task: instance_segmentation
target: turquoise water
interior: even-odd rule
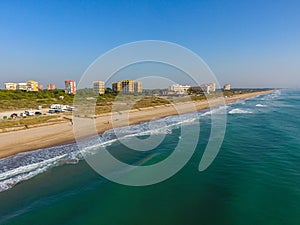
[[[235,103],[227,106],[227,130],[222,147],[217,157],[207,170],[199,172],[198,167],[210,133],[210,118],[208,113],[199,112],[201,127],[200,140],[193,156],[182,170],[166,181],[146,187],[133,187],[120,185],[107,180],[96,173],[83,160],[79,160],[75,146],[69,145],[23,154],[0,161],[0,186],[3,190],[0,194],[0,224],[119,224],[123,225],[144,224],[206,224],[251,225],[255,224],[274,225],[279,224],[300,225],[300,217],[300,90],[281,90],[274,93]],[[117,141],[107,146],[110,152],[124,161],[137,161],[142,160],[144,164],[152,164],[168,157],[178,141],[181,129],[175,126],[165,134],[168,134],[160,146],[149,153],[131,153],[127,156],[128,149]],[[191,133],[195,128],[192,123],[184,125]],[[108,132],[104,138],[111,140],[113,135]],[[164,119],[172,123],[177,118]],[[144,129],[142,125],[138,125],[135,130]]]

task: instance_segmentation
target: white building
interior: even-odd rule
[[[10,83],[4,83],[6,91],[7,90],[16,90],[17,88],[17,84],[15,83],[8,82]]]
[[[169,89],[177,94],[187,94],[187,90],[192,86],[186,85],[175,84],[171,85]]]
[[[231,89],[231,85],[229,84],[225,84],[223,88],[225,91],[230,91]]]
[[[206,84],[202,84],[200,87],[202,91],[209,94],[209,93],[217,91],[216,90],[216,84],[214,83],[210,83]]]
[[[216,90],[216,84],[214,83],[210,83],[206,84],[203,84],[199,86],[190,87],[192,88],[191,89],[199,93],[205,93],[210,94],[208,93],[215,92]]]
[[[208,84],[210,88],[210,92],[215,92],[216,90],[216,84],[214,83],[210,83]]]
[[[17,90],[27,90],[27,83],[25,82],[21,82],[17,84]]]

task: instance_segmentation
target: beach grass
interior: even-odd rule
[[[51,123],[63,122],[63,118],[60,116],[56,115],[50,116],[38,116],[22,118],[12,119],[10,118],[6,120],[1,120],[0,123],[0,129],[14,128],[19,127],[23,127],[27,128],[33,126],[46,124]]]

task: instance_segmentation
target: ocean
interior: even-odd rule
[[[127,186],[115,183],[99,175],[82,158],[74,144],[59,146],[20,154],[0,160],[0,224],[33,225],[61,224],[133,225],[138,224],[177,225],[251,225],[255,224],[272,225],[300,225],[300,90],[278,90],[272,93],[237,102],[227,105],[227,124],[225,137],[221,148],[216,158],[206,170],[199,172],[199,164],[211,132],[211,113],[218,113],[217,109],[211,112],[201,111],[197,114],[201,127],[198,144],[192,157],[182,169],[173,176],[159,183],[147,186]],[[169,157],[180,138],[181,128],[178,124],[178,117],[172,116],[161,120],[165,126],[156,135],[163,133],[165,137],[161,144],[149,152],[133,152],[116,140],[113,131],[108,131],[99,137],[111,154],[125,162],[143,166],[157,163]],[[146,123],[131,126],[131,133],[124,133],[123,138],[131,139],[133,134],[146,139],[151,131]],[[196,130],[193,120],[194,114],[185,114],[184,128],[192,134]],[[185,149],[190,148],[186,143]],[[92,144],[92,140],[87,144]]]

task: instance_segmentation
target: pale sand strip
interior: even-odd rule
[[[58,145],[60,144],[74,142],[74,138],[73,127],[70,122],[66,123],[62,123],[53,125],[32,128],[25,130],[14,131],[0,134],[0,158],[2,158],[22,152]],[[129,124],[134,124],[164,117],[178,114],[173,106],[162,106],[160,107],[155,107],[145,108],[142,110],[133,110],[129,116]],[[112,127],[111,114],[100,115],[96,120],[97,133],[102,133]],[[254,97],[259,95],[268,93],[272,91],[261,91],[263,92],[258,92],[240,95],[225,99],[226,103],[234,102],[241,99],[245,99]],[[193,112],[194,110],[190,103],[180,103],[175,106],[180,113],[184,113]],[[207,101],[199,101],[194,103],[197,110],[207,109],[208,105]],[[92,131],[83,122],[81,128],[85,136],[93,135]],[[128,125],[125,120],[120,119],[116,123],[114,120],[114,127],[119,126],[117,127]],[[215,106],[223,103],[214,99],[213,103]],[[81,120],[92,120],[90,118]]]

